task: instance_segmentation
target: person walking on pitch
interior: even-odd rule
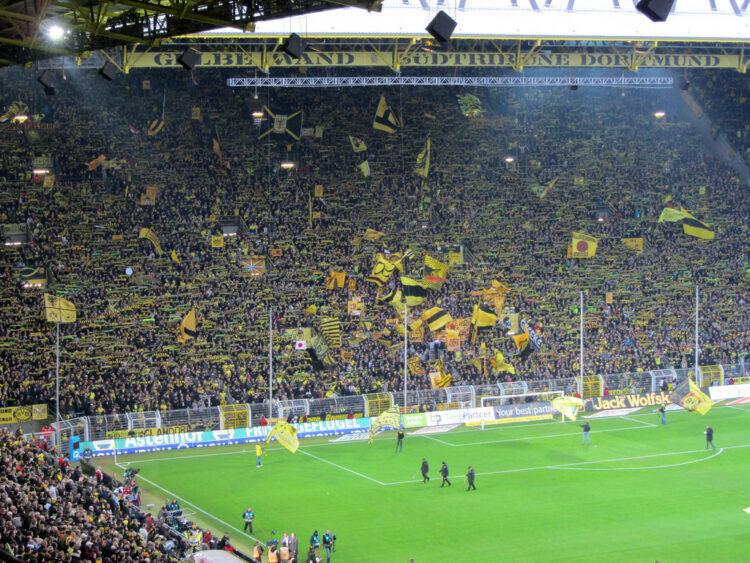
[[[659,409],[655,412],[659,412],[661,416],[661,423],[662,425],[666,425],[666,418],[665,411],[666,413],[665,406],[661,405]]]
[[[248,532],[248,528],[251,535],[253,532],[253,526],[254,514],[251,508],[249,506],[246,511],[243,513],[242,517],[244,521],[244,530],[242,531]]]
[[[448,478],[449,474],[449,470],[447,464],[443,461],[441,467],[439,471],[442,476],[442,478],[441,489],[447,482],[448,486],[451,486],[451,483]]]
[[[262,463],[261,462],[263,453],[263,447],[259,444],[261,443],[256,443],[255,447],[256,453],[256,468],[258,468],[262,467]]]
[[[424,457],[422,460],[421,468],[421,472],[423,476],[423,484],[429,482],[430,479],[428,475],[429,469],[429,465],[426,459]]]
[[[475,474],[474,470],[472,466],[468,466],[468,471],[466,477],[467,477],[468,485],[467,492],[471,490],[472,489],[476,490],[476,488],[474,484]]]
[[[402,426],[398,431],[397,433],[397,437],[396,452],[402,451],[404,434],[404,430]]]
[[[704,433],[706,437],[706,449],[708,449],[709,445],[714,449],[712,450],[717,450],[714,444],[713,443],[713,432],[714,434],[712,427],[708,425]]]
[[[583,430],[583,440],[582,444],[584,445],[588,443],[589,445],[590,443],[590,435],[589,437],[590,430],[590,426],[588,422],[586,422],[582,425],[580,425]]]

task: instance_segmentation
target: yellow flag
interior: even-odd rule
[[[373,124],[375,129],[384,131],[390,133],[395,133],[398,128],[402,125],[394,113],[391,108],[387,103],[384,95],[381,95],[376,113]]]
[[[571,420],[575,421],[577,417],[577,413],[585,406],[585,402],[579,398],[571,396],[563,396],[553,399],[550,403],[551,406],[565,417],[567,417]]]
[[[385,236],[385,233],[369,228],[368,227],[362,238],[369,241],[376,241]]]
[[[75,306],[68,300],[51,295],[45,293],[45,317],[47,322],[62,323],[72,323],[76,321],[77,313]]]
[[[370,169],[369,162],[367,161],[363,161],[358,167],[360,171],[364,177],[369,177],[370,175]]]
[[[689,377],[678,384],[674,389],[670,395],[670,400],[674,403],[679,405],[691,412],[695,412],[704,415],[710,410],[714,403],[711,398],[704,393]]]
[[[424,263],[423,284],[431,289],[440,289],[446,280],[450,265],[442,263],[426,253]]]
[[[267,444],[274,438],[284,447],[292,453],[295,453],[299,447],[299,441],[296,428],[284,421],[281,421],[276,423],[269,433],[265,443]]]
[[[164,126],[165,122],[160,119],[156,119],[149,123],[147,131],[147,136],[153,136],[158,134]]]
[[[221,235],[212,235],[211,238],[211,244],[212,248],[223,248],[224,246],[224,237]]]
[[[493,349],[494,356],[490,359],[493,367],[497,373],[504,372],[508,372],[512,374],[516,373],[515,367],[505,361],[504,356],[498,349],[494,348]]]
[[[434,307],[422,312],[422,320],[428,327],[430,331],[435,332],[445,327],[445,325],[452,321],[452,318],[449,312],[439,307]]]
[[[139,234],[139,238],[145,238],[149,240],[153,244],[158,255],[162,255],[163,251],[161,247],[159,238],[154,231],[148,228],[141,228]]]
[[[181,262],[175,250],[173,250],[170,256],[171,260],[179,265],[181,264]]]
[[[192,309],[184,318],[181,323],[180,334],[177,341],[183,344],[189,339],[197,337],[197,322],[195,309]]]
[[[375,435],[380,431],[387,428],[398,429],[401,427],[401,414],[398,406],[394,406],[385,411],[372,421],[370,429],[369,443],[372,443]]]
[[[349,135],[349,139],[353,150],[355,153],[362,152],[367,150],[367,145],[362,139]]]
[[[629,248],[638,251],[639,253],[643,251],[643,240],[642,236],[637,238],[625,238],[621,239],[624,245]]]
[[[595,238],[580,232],[573,232],[571,246],[571,258],[590,258],[595,256],[597,251],[598,239]]]
[[[414,172],[418,175],[424,178],[428,177],[429,172],[430,162],[431,142],[428,137],[424,148],[417,157],[416,166]]]

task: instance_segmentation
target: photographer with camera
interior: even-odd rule
[[[327,556],[327,563],[331,563],[331,556],[332,552],[335,552],[335,548],[336,534],[332,535],[329,529],[327,529],[322,539],[323,546],[325,547]]]

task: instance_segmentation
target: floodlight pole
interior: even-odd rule
[[[579,393],[583,395],[584,361],[584,334],[583,311],[584,304],[583,295],[583,291],[580,291],[580,337],[579,366],[580,376]]]
[[[60,423],[60,416],[59,393],[59,376],[60,354],[59,339],[60,341],[60,324],[59,321],[56,325],[56,422]]]
[[[272,306],[269,309],[269,423],[273,422],[272,421],[273,415],[273,393],[272,389],[273,379],[273,368],[272,345]]]
[[[695,347],[694,364],[695,376],[696,384],[700,387],[702,383],[702,379],[703,378],[699,379],[699,353],[698,349],[699,343],[699,333],[698,335],[699,327],[699,287],[700,286],[696,285],[695,290]]]
[[[408,413],[407,389],[408,377],[407,350],[408,338],[408,311],[406,302],[404,302],[404,350],[403,354],[404,374],[404,414]]]

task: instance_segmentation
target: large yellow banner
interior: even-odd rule
[[[0,424],[21,423],[33,420],[46,420],[48,416],[46,404],[34,404],[36,405],[0,408]]]
[[[599,52],[587,53],[524,53],[508,52],[481,53],[471,52],[412,52],[398,56],[399,67],[518,67],[520,59],[522,67],[541,67],[628,68],[636,64],[641,68],[739,68],[744,64],[739,55],[725,54],[674,54],[650,53],[640,60],[640,56],[626,53]],[[394,64],[393,53],[365,52],[305,52],[297,59],[283,53],[241,52],[202,52],[199,66],[210,67],[254,67],[260,69],[268,67],[388,67]],[[154,68],[181,67],[177,61],[182,51],[136,53],[127,60],[128,68]]]

